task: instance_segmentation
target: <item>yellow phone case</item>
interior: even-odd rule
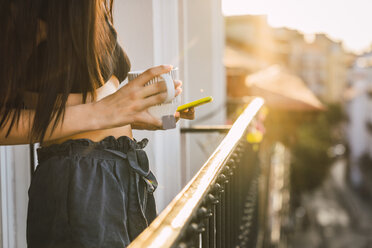
[[[209,97],[205,97],[191,102],[185,104],[178,107],[177,110],[179,112],[183,110],[187,109],[191,107],[196,107],[209,102],[213,101],[213,98],[211,96],[207,96]]]

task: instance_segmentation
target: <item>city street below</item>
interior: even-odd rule
[[[320,188],[313,192],[304,194],[301,200],[301,206],[295,210],[295,227],[292,236],[292,247],[311,248],[317,247],[322,248],[365,248],[372,247],[372,207],[372,202],[357,191],[352,189],[349,184],[345,182],[346,160],[339,160],[333,166],[328,177],[324,182]]]

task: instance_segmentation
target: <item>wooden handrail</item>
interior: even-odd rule
[[[188,223],[195,211],[210,188],[210,185],[215,182],[226,161],[237,145],[239,141],[244,134],[251,121],[263,105],[264,102],[262,98],[254,98],[245,110],[236,121],[224,139],[202,167],[190,181],[172,201],[152,223],[149,227],[140,234],[129,246],[132,248],[151,248],[159,247],[163,248],[172,247],[176,241],[185,225]]]

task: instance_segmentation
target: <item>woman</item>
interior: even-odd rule
[[[143,149],[147,141],[135,142],[130,128],[159,129],[162,123],[147,112],[147,108],[163,102],[166,98],[165,85],[159,84],[143,87],[149,80],[171,70],[172,66],[159,66],[150,69],[120,89],[119,82],[124,80],[130,68],[129,60],[116,41],[116,33],[112,25],[112,1],[98,0],[15,0],[0,2],[0,27],[4,35],[0,42],[0,144],[18,144],[39,141],[43,146],[38,151],[39,164],[33,177],[29,192],[29,206],[27,224],[27,241],[29,247],[124,247],[140,233],[156,216],[153,194],[157,182],[149,169],[147,157]],[[181,82],[175,82],[176,95],[181,93]],[[193,118],[193,109],[184,117]]]

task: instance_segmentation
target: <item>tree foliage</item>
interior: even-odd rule
[[[343,142],[341,124],[345,118],[341,105],[332,104],[327,106],[327,110],[322,112],[314,113],[282,111],[271,111],[266,122],[267,134],[267,138],[274,141],[280,141],[290,148],[291,152],[291,186],[294,193],[300,193],[304,191],[309,191],[314,189],[321,184],[328,174],[332,164],[334,163],[335,157],[330,154],[330,149],[337,144]]]

